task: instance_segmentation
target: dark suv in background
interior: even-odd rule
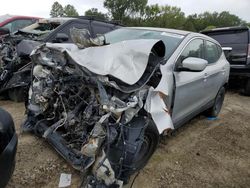
[[[250,29],[247,27],[240,26],[238,27],[234,27],[218,28],[206,31],[202,31],[202,33],[207,35],[213,38],[218,41],[221,45],[227,52],[225,53],[228,61],[229,61],[231,66],[230,73],[230,79],[233,80],[237,79],[236,81],[243,84],[243,93],[246,95],[250,95]],[[230,52],[227,51],[230,50]]]

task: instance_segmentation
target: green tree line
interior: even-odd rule
[[[54,2],[51,8],[50,15],[52,17],[56,17],[71,16],[79,16],[78,12],[77,11],[74,6],[69,4],[64,7],[58,2],[56,2],[58,1]]]
[[[127,26],[159,27],[166,28],[170,28],[187,30],[192,31],[199,31],[212,28],[234,26],[250,26],[250,23],[248,23],[237,16],[227,11],[217,12],[206,12],[199,14],[194,14],[186,16],[184,12],[178,7],[174,6],[153,4],[154,5],[148,5],[148,0],[104,0],[103,6],[107,9],[108,13],[103,13],[96,8],[92,8],[88,10],[83,14],[86,16],[91,16],[96,17],[100,19],[110,20],[114,20],[119,22]],[[53,3],[50,14],[52,17],[73,16],[77,16],[79,15],[74,6],[70,5],[63,6],[57,2]]]

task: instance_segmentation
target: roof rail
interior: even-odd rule
[[[213,29],[200,31],[200,32],[206,34],[204,33],[209,33],[213,32],[222,31],[237,30],[249,30],[249,27],[245,26],[233,26],[229,27],[215,28]]]

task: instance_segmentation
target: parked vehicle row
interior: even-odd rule
[[[18,31],[11,35],[3,38],[0,47],[1,52],[0,53],[0,95],[7,97],[14,101],[18,102],[23,101],[26,95],[30,82],[31,69],[32,65],[30,62],[30,54],[35,47],[47,42],[54,43],[73,43],[72,39],[70,35],[70,28],[85,29],[89,31],[91,37],[95,38],[97,34],[102,34],[121,27],[118,24],[96,20],[86,17],[77,18],[59,18],[41,19],[36,23]]]

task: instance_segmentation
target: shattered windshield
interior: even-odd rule
[[[184,37],[183,35],[166,32],[161,31],[157,31],[142,29],[124,28],[122,28],[105,34],[105,37],[106,43],[114,43],[127,40],[142,39],[158,39],[163,41],[166,47],[166,51],[165,58],[168,59],[183,39]]]

